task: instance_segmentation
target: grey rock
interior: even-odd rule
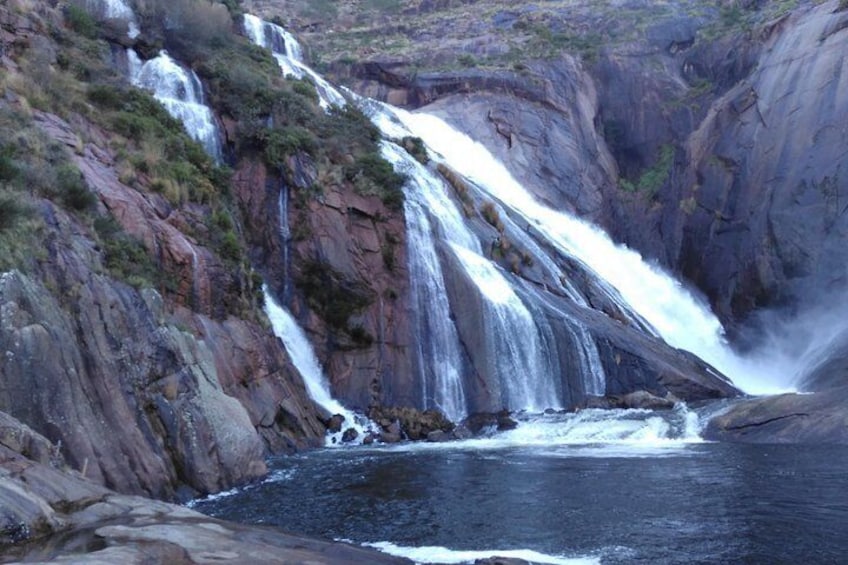
[[[729,410],[711,419],[704,432],[704,438],[712,440],[745,443],[831,444],[848,445],[848,387],[843,387],[813,394],[788,394],[740,401],[731,406]]]

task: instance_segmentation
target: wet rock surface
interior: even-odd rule
[[[848,388],[844,387],[810,394],[786,394],[740,401],[735,403],[725,412],[713,418],[704,431],[704,437],[709,440],[748,443],[761,443],[848,444],[848,409],[845,404],[848,399]]]
[[[455,425],[451,422],[440,412],[436,410],[426,410],[422,411],[411,407],[372,407],[369,412],[369,418],[380,426],[382,430],[381,436],[386,443],[393,443],[400,439],[408,439],[413,441],[424,440],[430,440],[430,434],[438,432],[446,434],[454,430]],[[434,436],[433,441],[440,436]]]

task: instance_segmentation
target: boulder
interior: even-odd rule
[[[336,433],[342,431],[342,426],[345,420],[344,416],[340,414],[335,414],[325,421],[325,424],[329,433]]]
[[[829,444],[848,445],[848,387],[843,387],[810,394],[788,394],[737,401],[726,411],[710,420],[704,432],[705,439],[743,443],[774,443]]]
[[[399,427],[399,432],[406,438],[414,441],[427,439],[429,433],[436,431],[449,432],[453,430],[454,426],[441,412],[431,409],[422,411],[411,407],[372,407],[368,415],[373,421],[382,422],[392,422],[389,426],[383,426],[384,432],[394,435],[393,427],[396,423]]]
[[[670,409],[674,408],[676,402],[675,399],[667,397],[663,398],[652,394],[646,391],[635,391],[621,397],[620,400],[621,407],[632,409],[642,409],[655,410]]]

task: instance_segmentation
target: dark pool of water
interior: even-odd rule
[[[528,548],[548,554],[596,558],[605,563],[848,563],[848,448],[695,444],[671,449],[640,452],[640,448],[506,447],[501,449],[449,448],[403,451],[364,449],[328,450],[272,461],[274,474],[269,482],[247,488],[235,495],[197,504],[197,510],[238,522],[272,524],[292,532],[357,542],[389,541],[402,546],[441,546],[464,550]]]

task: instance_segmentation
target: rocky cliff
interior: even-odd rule
[[[166,134],[157,127],[170,127],[165,114],[141,115],[128,107],[116,112],[104,89],[93,95],[74,73],[99,72],[111,77],[108,43],[89,43],[66,25],[61,13],[43,5],[38,11],[14,2],[0,10],[3,33],[3,221],[0,227],[6,272],[0,283],[0,340],[2,344],[0,410],[24,422],[54,443],[68,464],[93,481],[123,492],[170,499],[215,491],[263,476],[265,455],[320,444],[325,428],[279,341],[269,331],[248,262],[241,257],[241,218],[209,190],[216,170],[200,152],[184,167],[182,185],[166,178],[165,169],[176,164],[166,157],[138,149],[148,134],[174,143],[173,153],[196,151],[183,133]],[[84,46],[106,59],[76,59]],[[143,96],[132,102],[147,109]],[[217,233],[225,223],[231,236]],[[68,64],[92,67],[64,70]]]
[[[796,305],[839,289],[841,251],[831,244],[841,238],[839,195],[845,141],[841,126],[846,112],[840,93],[847,14],[839,3],[671,2],[657,7],[631,1],[615,8],[583,1],[511,8],[498,2],[393,2],[395,26],[388,26],[376,13],[344,4],[334,13],[319,17],[295,0],[273,4],[293,26],[300,26],[318,58],[340,79],[366,94],[439,113],[485,142],[541,199],[573,209],[604,224],[615,236],[678,272],[704,292],[725,322],[735,326],[763,307]]]
[[[415,329],[401,178],[379,156],[379,134],[360,111],[322,109],[310,81],[284,79],[270,55],[231,33],[239,23],[219,5],[186,22],[179,35],[148,12],[139,15],[147,31],[132,41],[114,22],[97,20],[73,3],[57,7],[18,0],[0,8],[2,55],[0,238],[3,274],[0,280],[0,410],[45,437],[68,464],[99,484],[125,492],[170,499],[211,492],[262,476],[264,456],[320,444],[327,414],[319,414],[261,308],[262,279],[305,327],[338,397],[353,407],[423,405],[416,345],[427,338]],[[592,219],[697,285],[737,332],[758,308],[775,305],[802,306],[824,292],[838,292],[842,276],[840,174],[846,146],[841,91],[846,14],[835,1],[795,8],[729,3],[624,3],[615,15],[590,3],[552,2],[542,9],[483,2],[394,2],[377,17],[351,2],[319,15],[306,2],[244,3],[269,17],[283,14],[310,44],[313,60],[360,92],[410,107],[424,106],[483,141],[541,201]],[[540,268],[491,254],[518,278],[522,296],[551,329],[547,351],[558,370],[560,396],[568,406],[584,403],[587,391],[577,379],[581,344],[563,314],[580,325],[596,346],[613,396],[643,389],[662,397],[696,400],[734,395],[736,391],[701,362],[662,343],[617,307],[581,265],[562,265],[590,307],[579,307],[552,291]],[[215,163],[150,96],[127,86],[125,46],[131,44],[146,58],[164,46],[199,73],[220,127],[226,167]],[[474,410],[499,410],[493,352],[478,331],[485,319],[477,292],[456,267],[445,276],[463,351],[462,360]],[[471,202],[468,219],[483,240],[511,234],[483,219],[482,202]],[[840,390],[842,363],[823,364],[809,383]]]
[[[846,154],[844,76],[847,13],[843,2],[695,2],[645,3],[549,2],[542,5],[509,5],[496,1],[397,1],[378,8],[370,4],[339,3],[334,10],[318,11],[298,0],[249,3],[253,9],[276,15],[299,32],[311,48],[312,58],[340,81],[365,94],[394,103],[437,113],[487,145],[540,200],[592,217],[616,237],[680,275],[704,293],[740,348],[754,347],[776,329],[799,328],[811,312],[840,305],[844,287],[843,173]],[[793,347],[810,339],[819,346],[802,388],[826,390],[825,396],[838,397],[845,377],[839,322],[823,316],[806,335],[794,332]]]

